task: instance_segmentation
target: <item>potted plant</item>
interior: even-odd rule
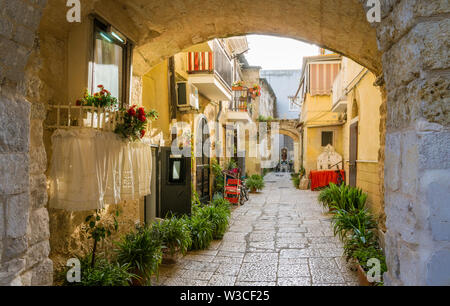
[[[356,258],[358,265],[357,264],[359,282],[361,286],[367,286],[382,285],[382,281],[380,278],[380,282],[373,282],[369,281],[367,274],[370,270],[372,268],[368,266],[368,262],[372,259],[377,259],[380,263],[380,277],[387,271],[387,267],[384,253],[381,249],[375,246],[370,246],[372,247],[359,249],[353,253],[355,258]]]
[[[68,268],[63,269],[57,276],[56,282],[64,286],[74,286],[97,287],[129,286],[137,276],[129,272],[129,268],[128,265],[122,265],[116,262],[110,262],[104,258],[98,258],[95,262],[94,266],[91,265],[92,261],[92,256],[90,254],[79,259],[81,266],[80,268],[81,276],[80,282],[74,282],[72,283],[68,282],[67,277]]]
[[[121,115],[123,119],[123,122],[117,125],[114,132],[124,138],[130,141],[135,141],[140,139],[144,137],[146,133],[147,123],[148,125],[148,119],[153,120],[157,120],[159,115],[156,110],[152,110],[147,113],[143,107],[138,108],[134,105],[127,110],[121,110]]]
[[[128,265],[130,272],[138,276],[139,278],[133,280],[132,284],[138,286],[150,284],[152,275],[157,273],[160,264],[162,260],[162,244],[157,235],[148,227],[138,227],[136,230],[124,236],[121,241],[117,243],[118,247],[117,251],[117,261],[122,265]]]
[[[104,108],[108,110],[117,110],[118,106],[118,99],[111,94],[103,85],[99,85],[96,87],[100,90],[91,95],[87,89],[86,90],[84,96],[80,99],[76,101],[76,106],[89,107],[94,107],[93,113],[86,110],[84,110],[82,114],[82,118],[78,118],[79,112],[74,112],[73,116],[75,117],[72,119],[78,122],[84,120],[84,125],[88,126],[92,123],[97,124],[98,119],[103,120],[102,118],[97,117],[102,115],[97,113],[97,108]]]
[[[221,204],[217,205],[213,205],[203,206],[198,212],[199,217],[207,219],[211,223],[212,227],[212,235],[213,239],[222,239],[225,233],[228,226],[228,219],[230,215],[230,212],[228,208]]]
[[[177,262],[180,256],[184,255],[192,244],[191,234],[185,220],[177,217],[172,217],[172,218],[153,223],[152,228],[154,234],[162,243],[162,250],[163,254],[162,263],[165,264],[173,264]]]
[[[263,189],[265,185],[264,180],[262,177],[263,176],[258,175],[254,174],[256,175],[253,175],[249,178],[246,181],[246,185],[250,190],[251,193],[255,193],[259,190],[261,190]]]
[[[191,217],[186,219],[191,235],[192,241],[191,245],[190,250],[202,250],[208,248],[211,243],[213,239],[213,225],[210,220],[203,215],[201,215],[197,212],[202,208],[199,208],[196,213],[194,213]]]
[[[243,81],[235,81],[232,85],[232,90],[235,91],[243,91],[244,89],[244,85]]]
[[[254,84],[252,88],[249,89],[249,91],[251,94],[253,99],[257,99],[256,98],[261,96],[261,88],[258,84]]]

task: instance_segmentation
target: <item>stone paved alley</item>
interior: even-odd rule
[[[343,248],[339,240],[333,236],[329,215],[323,212],[322,208],[317,201],[318,192],[302,191],[294,188],[289,174],[270,173],[265,177],[266,185],[262,193],[251,195],[250,201],[233,211],[229,230],[225,235],[223,240],[214,242],[208,250],[202,251],[190,252],[174,266],[161,266],[158,285],[175,286],[181,285],[194,286],[201,285],[224,286],[241,285],[245,286],[262,285],[299,286],[322,285],[358,285],[356,274],[350,270],[344,258],[342,258]]]

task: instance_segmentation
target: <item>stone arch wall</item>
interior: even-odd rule
[[[46,165],[45,152],[42,137],[42,121],[46,114],[41,104],[30,103],[27,97],[28,87],[25,74],[25,69],[32,51],[36,44],[36,33],[46,1],[19,0],[21,1],[1,1],[0,6],[0,167],[0,285],[48,285],[52,283],[52,262],[48,259],[49,245],[48,213],[45,207],[47,201],[46,178],[42,170]]]
[[[265,0],[257,3],[265,10],[255,10],[253,1],[171,1],[162,3],[156,0],[94,0],[89,2],[89,9],[111,4],[111,9],[104,13],[106,19],[120,19],[138,45],[134,60],[135,74],[142,75],[160,60],[177,52],[188,46],[213,38],[248,33],[278,34],[308,41],[342,53],[379,74],[383,69],[387,104],[380,109],[387,128],[381,127],[382,141],[381,160],[385,160],[385,191],[387,222],[386,248],[389,271],[386,278],[387,284],[450,284],[450,230],[447,225],[450,218],[449,210],[444,206],[450,195],[450,166],[449,77],[450,66],[447,53],[449,46],[449,8],[445,1],[433,0],[381,0],[382,22],[372,26],[365,21],[364,0],[311,0],[299,1]],[[43,149],[41,124],[47,113],[40,103],[29,104],[23,80],[25,66],[35,41],[35,35],[46,0],[5,0],[0,3],[0,34],[0,121],[2,125],[0,141],[0,198],[1,268],[1,284],[51,284],[51,263],[48,259],[48,230],[44,173],[46,164]],[[66,9],[64,0],[49,0],[52,10],[40,31],[55,31],[63,37],[71,27],[64,20]],[[28,62],[31,70],[42,64],[37,58],[36,62]],[[27,84],[41,87],[38,77]]]

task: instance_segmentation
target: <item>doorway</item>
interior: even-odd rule
[[[196,190],[200,200],[203,204],[210,200],[210,157],[205,152],[204,148],[208,147],[208,143],[210,138],[210,133],[207,121],[205,118],[202,118],[199,123],[198,133],[202,134],[197,135],[198,139],[197,146],[197,152],[201,152],[201,154],[198,154],[196,160]]]

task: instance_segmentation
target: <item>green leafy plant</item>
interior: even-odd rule
[[[214,176],[214,193],[219,192],[223,192],[224,190],[224,183],[225,177],[224,179],[223,169],[217,161],[218,160],[213,160],[212,164],[211,165],[211,169]]]
[[[113,231],[118,231],[118,223],[117,219],[120,213],[117,209],[113,218],[113,224],[108,224],[101,221],[101,210],[97,210],[95,215],[90,215],[86,217],[85,222],[88,224],[85,228],[85,232],[89,235],[88,238],[94,240],[93,245],[91,260],[91,267],[94,267],[97,248],[98,243],[105,240],[106,238],[111,236]]]
[[[197,214],[193,214],[191,217],[186,219],[186,222],[189,228],[191,235],[192,241],[191,250],[200,250],[208,248],[211,243],[213,239],[213,225],[210,220],[201,215]]]
[[[95,287],[106,286],[110,287],[113,286],[129,286],[133,279],[137,279],[139,277],[127,271],[129,270],[128,265],[122,265],[116,262],[112,263],[103,258],[99,258],[95,261],[95,265],[91,267],[92,255],[88,255],[79,259],[81,264],[81,282],[68,283],[66,276],[69,268],[63,269],[60,275],[64,286],[91,286]]]
[[[117,243],[118,249],[116,250],[117,254],[117,261],[122,265],[129,265],[129,271],[141,277],[143,282],[150,285],[151,276],[157,272],[162,259],[162,243],[159,239],[158,235],[148,227],[138,227],[136,230],[126,235]]]
[[[292,174],[291,175],[293,184],[295,188],[299,188],[300,183],[301,179],[301,177],[299,173],[294,173]]]
[[[209,205],[201,208],[198,213],[198,217],[203,218],[209,221],[212,227],[212,237],[215,239],[221,239],[225,233],[228,226],[228,220],[230,213],[229,209],[223,205],[215,206],[217,205]]]
[[[162,243],[163,247],[163,252],[166,252],[173,256],[175,253],[180,252],[184,255],[192,244],[191,234],[184,218],[171,217],[160,222],[154,222],[152,225],[152,229],[154,236],[158,238]]]
[[[192,207],[191,208],[191,212],[192,214],[196,214],[197,211],[202,207],[202,203],[201,202],[198,194],[195,189],[195,187],[196,186],[192,185],[192,194],[191,203]]]
[[[254,193],[255,192],[258,190],[262,190],[265,186],[264,180],[262,176],[258,175],[252,175],[251,177],[246,180],[246,185],[250,190],[250,191]]]
[[[324,207],[328,207],[332,210],[337,209],[342,209],[347,211],[354,210],[360,210],[364,209],[366,204],[367,198],[367,194],[363,193],[361,189],[352,187],[345,185],[338,186],[332,183],[329,186],[321,191],[318,197],[319,202],[321,202]]]
[[[269,123],[275,120],[274,119],[274,118],[270,116],[268,117],[264,117],[266,116],[259,115],[257,119],[258,122],[265,122]]]
[[[231,159],[226,163],[224,168],[227,170],[231,170],[236,169],[238,168],[238,164],[237,163],[234,159]]]
[[[145,112],[143,107],[136,109],[138,106],[134,105],[127,110],[122,109],[120,111],[123,122],[117,125],[114,132],[118,134],[122,137],[128,140],[133,141],[139,140],[145,136],[148,119],[153,120],[157,120],[159,115],[155,109],[149,112]]]
[[[363,248],[359,248],[355,250],[352,254],[353,258],[357,259],[362,268],[367,272],[369,271],[371,267],[369,267],[367,263],[370,259],[374,258],[379,260],[381,265],[381,275],[385,272],[387,272],[387,268],[386,261],[384,253],[382,249],[374,245],[373,245]]]
[[[213,200],[212,204],[217,207],[222,207],[227,211],[229,216],[231,213],[231,203],[227,200],[224,198],[222,194],[215,194],[213,198]]]
[[[365,235],[369,229],[370,231],[378,226],[372,215],[368,211],[367,209],[359,210],[354,210],[348,211],[341,209],[337,209],[333,217],[333,227],[334,235],[339,237],[344,242],[347,236],[353,232],[360,233],[360,235]]]

